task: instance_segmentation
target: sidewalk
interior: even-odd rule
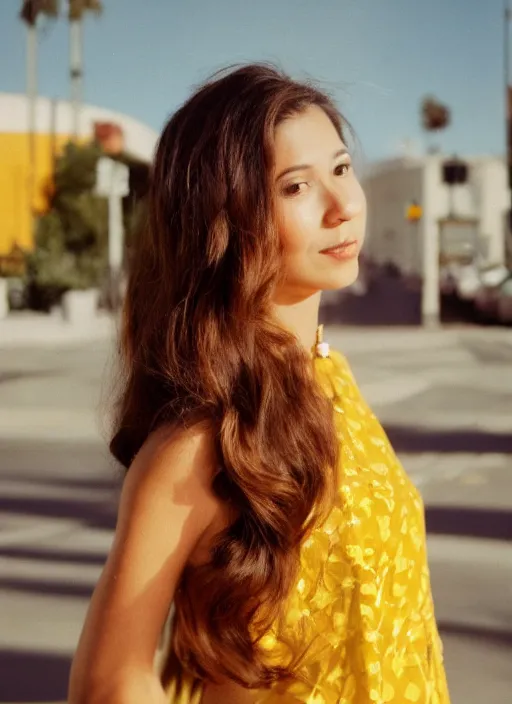
[[[479,337],[484,330],[486,339],[507,340],[512,346],[512,328],[494,327],[479,328],[461,324],[443,326],[432,329],[427,329],[420,326],[384,326],[326,325],[326,336],[332,344],[346,352],[368,351],[369,346],[380,350],[393,349],[400,349],[406,352],[410,349],[417,349],[419,339],[424,349],[436,348],[447,343],[452,343],[462,336]],[[75,326],[66,322],[59,314],[47,314],[30,311],[11,312],[5,319],[0,319],[0,349],[5,348],[35,346],[53,347],[70,345],[111,339],[117,333],[118,321],[108,313],[101,310],[93,325]]]
[[[100,313],[93,325],[75,326],[67,322],[57,314],[40,314],[30,311],[11,312],[6,319],[0,319],[0,348],[6,348],[36,346],[50,347],[71,345],[108,339],[114,334],[116,323],[108,313]]]
[[[109,404],[108,390],[113,378],[113,355],[117,322],[107,315],[99,316],[94,326],[88,328],[74,327],[56,316],[20,313],[0,321],[0,439],[97,440],[104,435],[105,413]],[[480,387],[487,411],[476,419],[474,405],[465,402],[455,409],[443,402],[415,409],[410,418],[421,416],[421,426],[425,428],[447,428],[471,429],[478,420],[478,429],[506,433],[510,426],[510,414],[489,395],[503,391],[503,371],[500,365],[481,374],[478,356],[512,358],[512,330],[502,328],[444,328],[429,330],[420,328],[328,327],[325,334],[332,347],[341,351],[348,357],[363,394],[380,417],[401,423],[410,421],[400,411],[409,404],[437,391],[438,395],[451,384],[455,394],[468,385]]]
[[[65,440],[97,440],[101,437],[105,420],[100,397],[108,395],[107,389],[113,378],[110,368],[114,339],[113,322],[104,318],[95,330],[72,330],[61,321],[35,319],[27,326],[27,320],[9,320],[9,337],[4,337],[0,349],[0,439]],[[431,351],[454,344],[455,339],[452,333],[435,334],[378,332],[370,336],[368,332],[361,334],[357,331],[330,329],[329,339],[333,347],[344,351],[356,363],[377,345],[383,355],[399,348],[410,354],[419,348]],[[364,363],[359,379],[362,391],[370,403],[377,409],[424,392],[429,382],[420,374],[404,369],[390,375]],[[3,331],[0,324],[0,340]]]

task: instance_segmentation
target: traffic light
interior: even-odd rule
[[[468,179],[468,167],[466,163],[458,159],[452,159],[443,163],[443,182],[451,186],[465,184]]]
[[[414,201],[406,207],[406,219],[410,222],[418,222],[422,217],[423,211],[421,206],[415,201]]]

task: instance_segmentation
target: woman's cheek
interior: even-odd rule
[[[283,244],[288,252],[293,253],[298,253],[309,248],[310,242],[315,229],[315,222],[314,215],[311,211],[310,204],[304,202],[293,204],[285,215],[282,222],[282,232]]]

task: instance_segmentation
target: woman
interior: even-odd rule
[[[382,429],[358,391],[345,359],[328,347],[317,330],[320,291],[342,288],[355,282],[365,227],[365,198],[351,164],[343,121],[331,99],[310,85],[297,83],[269,66],[249,65],[216,77],[197,91],[173,116],[160,139],[152,176],[148,221],[133,261],[125,305],[122,349],[126,378],[111,452],[129,469],[123,488],[114,543],[90,606],[72,670],[69,703],[222,704],[417,702],[437,704],[449,702],[426,565],[422,503],[395,456]],[[172,603],[171,646],[162,671],[155,667],[155,654]]]

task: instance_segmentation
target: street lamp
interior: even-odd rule
[[[504,0],[504,73],[504,83],[505,93],[504,100],[505,122],[505,134],[506,156],[508,183],[509,188],[512,189],[512,136],[511,132],[512,116],[512,101],[510,79],[510,27],[511,13],[509,0]]]
[[[505,143],[507,174],[507,183],[509,190],[509,206],[506,212],[505,239],[505,253],[506,259],[509,263],[512,256],[512,91],[510,71],[510,22],[512,17],[512,13],[510,7],[510,0],[504,0],[504,19],[503,23],[504,31],[504,83],[505,93],[504,100],[505,134]]]

